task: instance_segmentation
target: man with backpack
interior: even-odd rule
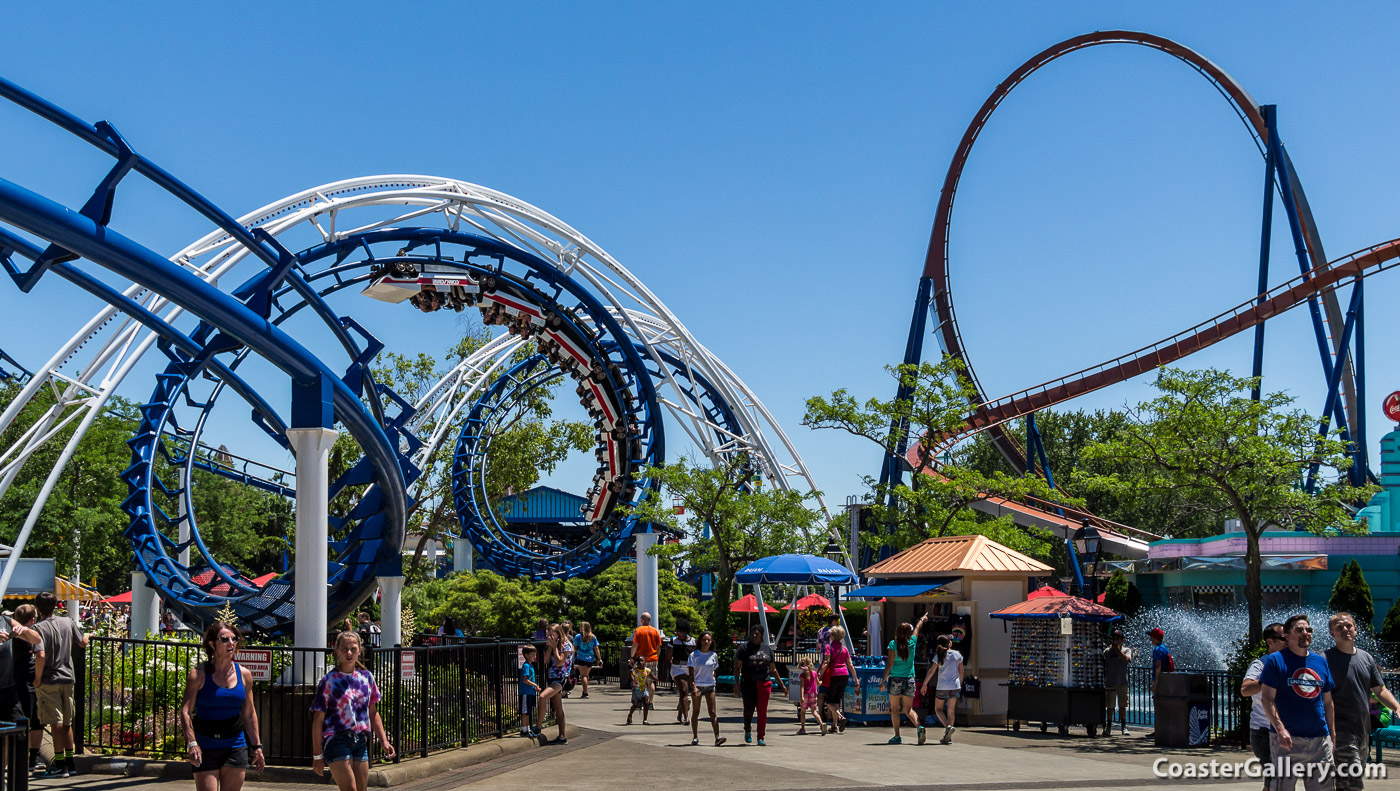
[[[1164,644],[1165,632],[1159,628],[1154,628],[1148,631],[1149,640],[1152,644],[1152,663],[1151,690],[1153,694],[1154,716],[1154,723],[1156,719],[1155,703],[1160,674],[1175,671],[1174,661],[1170,651]],[[1146,738],[1155,738],[1155,731],[1146,734]]]

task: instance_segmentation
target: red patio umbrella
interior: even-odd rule
[[[132,591],[128,591],[102,600],[102,603],[111,604],[130,604],[132,601]]]
[[[262,587],[266,586],[266,584],[281,575],[276,572],[271,572],[252,579],[251,582],[255,585]]]
[[[785,607],[784,609],[804,610],[817,607],[828,609],[831,607],[830,602],[827,598],[817,594],[811,594],[802,597]],[[847,608],[842,605],[841,610],[845,611]]]
[[[748,594],[738,599],[731,603],[730,608],[731,612],[748,613],[756,613],[760,611],[758,605],[756,597],[752,594]],[[762,610],[767,613],[776,613],[781,611],[765,603]]]
[[[1027,598],[1029,600],[1047,597],[1066,597],[1069,595],[1064,592],[1047,585],[1040,588],[1030,593]]]

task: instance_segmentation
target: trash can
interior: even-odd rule
[[[1206,675],[1186,673],[1162,673],[1159,678],[1154,698],[1155,746],[1174,748],[1208,746],[1210,733],[1210,685]]]

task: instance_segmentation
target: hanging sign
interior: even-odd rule
[[[1400,424],[1400,391],[1395,391],[1388,395],[1383,402],[1383,410],[1386,416],[1391,420]]]

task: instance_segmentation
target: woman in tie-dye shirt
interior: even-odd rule
[[[371,674],[358,665],[362,649],[358,632],[344,631],[337,636],[335,643],[336,667],[319,681],[311,708],[313,744],[321,745],[321,751],[313,756],[313,769],[319,776],[327,765],[340,791],[366,791],[369,765],[369,739],[373,734],[381,744],[385,759],[393,759],[394,753],[376,706],[381,697]]]

